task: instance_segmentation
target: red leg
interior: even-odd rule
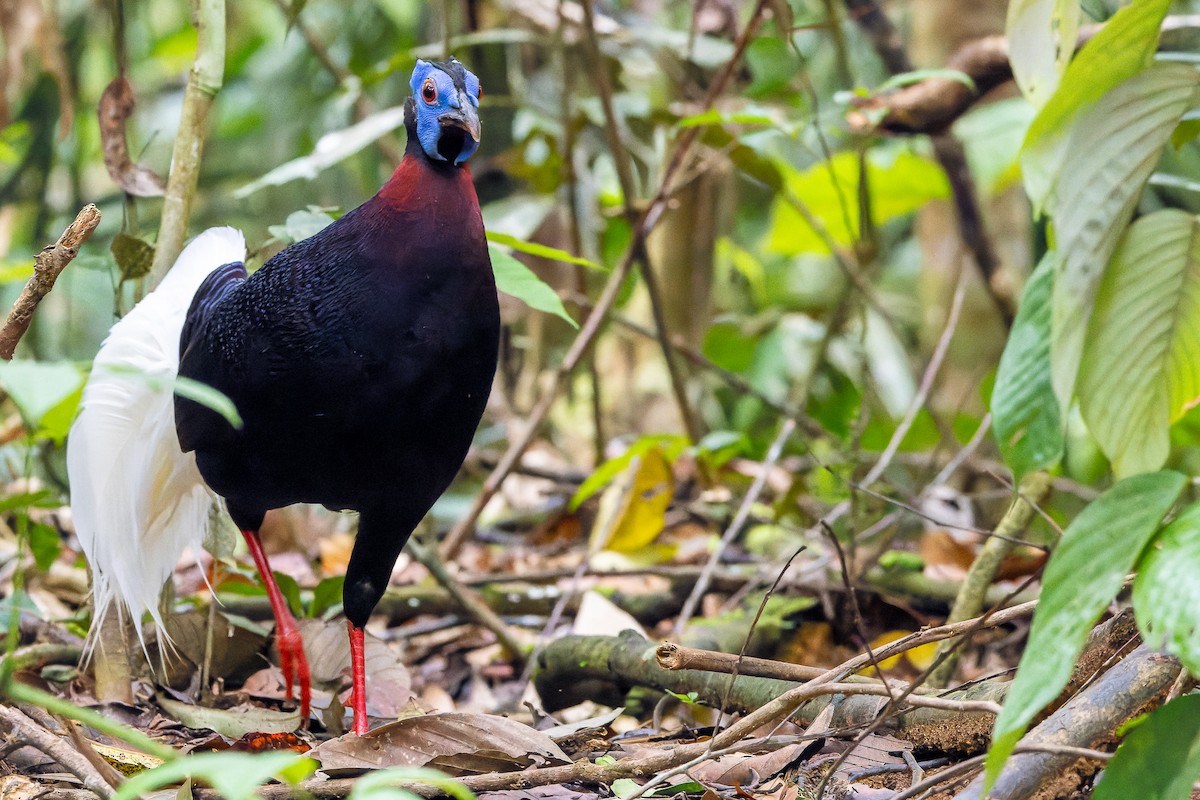
[[[276,622],[275,638],[280,654],[281,666],[287,689],[288,700],[293,697],[292,686],[297,682],[300,689],[300,705],[301,727],[307,727],[311,704],[311,677],[303,647],[303,643],[294,618],[279,589],[268,563],[257,531],[243,530],[243,534],[259,573],[265,585]]]
[[[368,733],[368,723],[366,707],[365,649],[364,630],[357,627],[348,620],[347,624],[349,633],[352,673],[352,686],[351,703],[353,710],[353,732],[360,736]]]

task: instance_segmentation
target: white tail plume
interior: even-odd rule
[[[180,336],[192,299],[203,280],[218,266],[245,260],[244,235],[230,227],[205,230],[186,247],[159,286],[115,324],[99,350],[68,440],[67,461],[73,518],[79,540],[92,567],[95,614],[89,646],[115,600],[138,620],[148,611],[164,641],[163,621],[158,606],[161,590],[186,546],[200,547],[207,531],[209,510],[216,497],[203,482],[192,453],[181,452],[175,429],[172,385],[178,371]]]

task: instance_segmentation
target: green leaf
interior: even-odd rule
[[[725,112],[715,109],[710,109],[704,112],[682,118],[676,123],[679,128],[697,127],[715,125],[749,125],[775,127],[782,127],[781,121],[763,112],[756,113],[747,111],[735,112]]]
[[[1167,471],[1140,475],[1120,481],[1087,506],[1064,532],[1044,571],[1043,591],[1017,673],[995,725],[992,744],[987,759],[987,791],[1034,716],[1060,693],[1066,684],[1090,629],[1120,588],[1144,548],[1187,483],[1187,477],[1175,472]]]
[[[1138,74],[1102,97],[1095,105],[1079,114],[1070,128],[1069,146],[1063,154],[1027,150],[1022,165],[1028,167],[1031,159],[1051,158],[1058,175],[1048,207],[1054,219],[1055,247],[1061,259],[1053,295],[1051,360],[1055,391],[1063,408],[1070,402],[1082,353],[1087,326],[1101,277],[1134,210],[1142,190],[1182,113],[1193,104],[1200,77],[1193,68],[1176,64],[1159,64]]]
[[[1200,775],[1200,694],[1179,697],[1156,710],[1126,736],[1106,768],[1092,795],[1095,800],[1126,800],[1131,797],[1140,800],[1187,800],[1192,794],[1192,785]]]
[[[586,500],[607,485],[618,475],[626,469],[634,458],[641,456],[655,448],[660,448],[668,461],[674,460],[689,444],[685,437],[670,435],[648,435],[640,438],[620,455],[606,461],[597,468],[580,486],[570,501],[569,506],[571,510],[575,510]]]
[[[1171,0],[1135,0],[1131,4],[1117,11],[1069,64],[1058,87],[1032,124],[1027,139],[1028,144],[1047,137],[1053,137],[1066,128],[1077,112],[1095,103],[1102,95],[1142,70],[1149,64],[1157,47],[1160,27]],[[1055,43],[1056,51],[1062,47],[1074,48],[1074,38]],[[1016,14],[1023,17],[1031,0],[1023,0]],[[1061,19],[1070,25],[1069,14]],[[1060,28],[1062,34],[1068,30]]]
[[[119,231],[114,237],[110,246],[110,250],[118,267],[122,281],[138,279],[143,277],[149,273],[154,257],[154,246],[135,236]]]
[[[34,274],[35,263],[33,259],[20,260],[12,259],[0,260],[0,284],[4,284],[18,281],[25,282]]]
[[[268,231],[273,238],[286,245],[304,240],[319,232],[334,222],[334,218],[324,209],[317,207],[309,207],[308,209],[295,211],[289,214],[283,225],[273,225],[268,227]]]
[[[309,608],[308,616],[314,618],[320,618],[326,611],[342,602],[343,589],[345,578],[344,574],[322,579],[313,590],[313,596]]]
[[[502,245],[532,256],[583,266],[600,271],[607,271],[604,266],[585,258],[575,256],[564,250],[540,244],[528,242],[507,234],[487,230],[485,234],[488,241],[496,245]]]
[[[304,609],[299,585],[293,577],[285,573],[273,571],[274,576],[281,593],[293,614],[298,616],[303,614]]]
[[[580,326],[567,312],[557,293],[526,266],[511,255],[496,247],[489,245],[491,260],[497,287],[501,291],[522,301],[532,308],[557,316],[566,321],[576,329]]]
[[[394,106],[374,113],[347,128],[324,134],[317,142],[311,154],[293,160],[276,167],[258,179],[233,191],[233,198],[241,199],[265,187],[279,185],[298,179],[312,180],[323,170],[353,155],[383,136],[405,124],[403,106]]]
[[[1119,476],[1157,470],[1170,454],[1169,426],[1200,400],[1200,219],[1177,209],[1156,211],[1136,221],[1124,235],[1101,281],[1086,338],[1076,390],[1085,421]]]
[[[67,395],[58,403],[49,409],[42,415],[35,433],[35,438],[48,439],[60,445],[64,442],[76,415],[83,395],[84,384],[82,382],[74,391]]]
[[[622,778],[613,781],[610,788],[614,796],[622,800],[629,798],[638,793],[641,789],[641,785],[632,779]]]
[[[1200,502],[1188,507],[1162,531],[1143,555],[1133,589],[1133,601],[1139,628],[1144,642],[1151,647],[1165,650],[1177,656],[1194,675],[1200,675],[1200,638],[1196,635],[1200,628],[1200,581],[1195,580],[1200,571]]]
[[[1015,80],[1025,97],[1036,108],[1042,108],[1054,93],[1075,49],[1081,13],[1078,0],[1012,0],[1008,7],[1006,29],[1010,60]]]
[[[845,246],[859,237],[859,155],[853,152],[839,152],[829,162],[820,162],[802,171],[797,171],[781,161],[776,164],[784,174],[787,192],[804,203],[818,219],[835,244]],[[944,173],[936,163],[906,150],[873,148],[866,157],[872,221],[877,225],[914,212],[930,200],[948,196],[948,185]],[[778,197],[774,203],[767,248],[781,254],[828,253],[825,241],[784,197]]]
[[[257,797],[256,789],[273,777],[286,775],[292,784],[313,773],[318,765],[314,760],[294,752],[280,751],[245,753],[230,750],[221,752],[195,753],[133,776],[123,784],[114,796],[113,800],[136,800],[151,791],[187,780],[199,780],[211,786],[217,794],[229,800],[252,800]]]
[[[27,430],[38,431],[45,416],[80,390],[86,375],[72,362],[40,362],[24,360],[0,361],[0,384],[19,409]]]
[[[1058,403],[1053,391],[1050,374],[1051,295],[1057,258],[1049,251],[1026,283],[1016,318],[1000,361],[991,400],[994,432],[1004,460],[1018,481],[1027,472],[1052,466],[1062,457],[1064,446],[1063,424]]]
[[[973,79],[962,71],[951,69],[920,69],[893,75],[877,88],[875,92],[882,92],[915,84],[934,78],[952,80],[963,84],[972,91],[976,91],[976,85]]]
[[[953,128],[954,134],[963,142],[969,167],[981,192],[988,196],[994,196],[1016,184],[1021,178],[1018,157],[1028,127],[1034,116],[1034,109],[1023,98],[1013,97],[976,107],[955,122]]]
[[[34,523],[30,526],[29,537],[29,545],[37,566],[43,572],[48,571],[62,550],[62,541],[57,529],[41,523]]]
[[[170,378],[160,375],[156,375],[125,365],[108,365],[102,368],[109,373],[141,381],[156,389],[170,388],[175,394],[195,402],[218,413],[235,428],[240,429],[243,425],[243,421],[232,400],[222,392],[201,382],[182,376]]]

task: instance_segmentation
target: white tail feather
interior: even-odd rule
[[[94,634],[115,600],[138,620],[149,611],[162,641],[167,641],[158,604],[161,590],[186,546],[200,547],[207,531],[209,510],[216,497],[201,479],[193,454],[181,452],[175,429],[172,383],[178,372],[180,336],[192,299],[203,280],[218,266],[245,260],[245,241],[240,231],[226,227],[206,230],[187,246],[160,285],[113,327],[98,353],[67,443],[67,463],[76,532],[93,571]]]

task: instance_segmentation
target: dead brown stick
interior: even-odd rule
[[[66,229],[55,244],[46,246],[35,258],[34,274],[27,283],[10,311],[6,321],[0,331],[0,358],[11,360],[17,345],[28,329],[37,306],[52,288],[62,271],[77,255],[80,247],[92,234],[99,223],[101,215],[95,204],[88,204],[78,214],[75,219]]]
[[[6,730],[12,739],[35,748],[52,759],[80,780],[85,787],[100,798],[108,798],[112,796],[113,790],[83,755],[76,751],[66,742],[34,722],[30,717],[13,707],[0,704],[0,727]]]
[[[896,134],[938,133],[945,130],[991,90],[1012,80],[1007,38],[1001,35],[991,35],[966,43],[947,60],[946,68],[963,73],[971,79],[973,87],[962,81],[944,77],[934,77],[865,100],[847,116],[851,127],[860,130],[879,130]],[[895,60],[896,53],[903,53],[902,44],[893,27],[881,21],[878,6],[867,0],[848,0],[847,5],[853,9],[866,9],[854,16],[892,72],[911,72],[911,66]],[[1167,16],[1162,25],[1163,32],[1200,25],[1195,15]],[[1076,47],[1081,47],[1098,33],[1103,25],[1089,25],[1080,30]],[[869,112],[884,110],[882,119]]]

